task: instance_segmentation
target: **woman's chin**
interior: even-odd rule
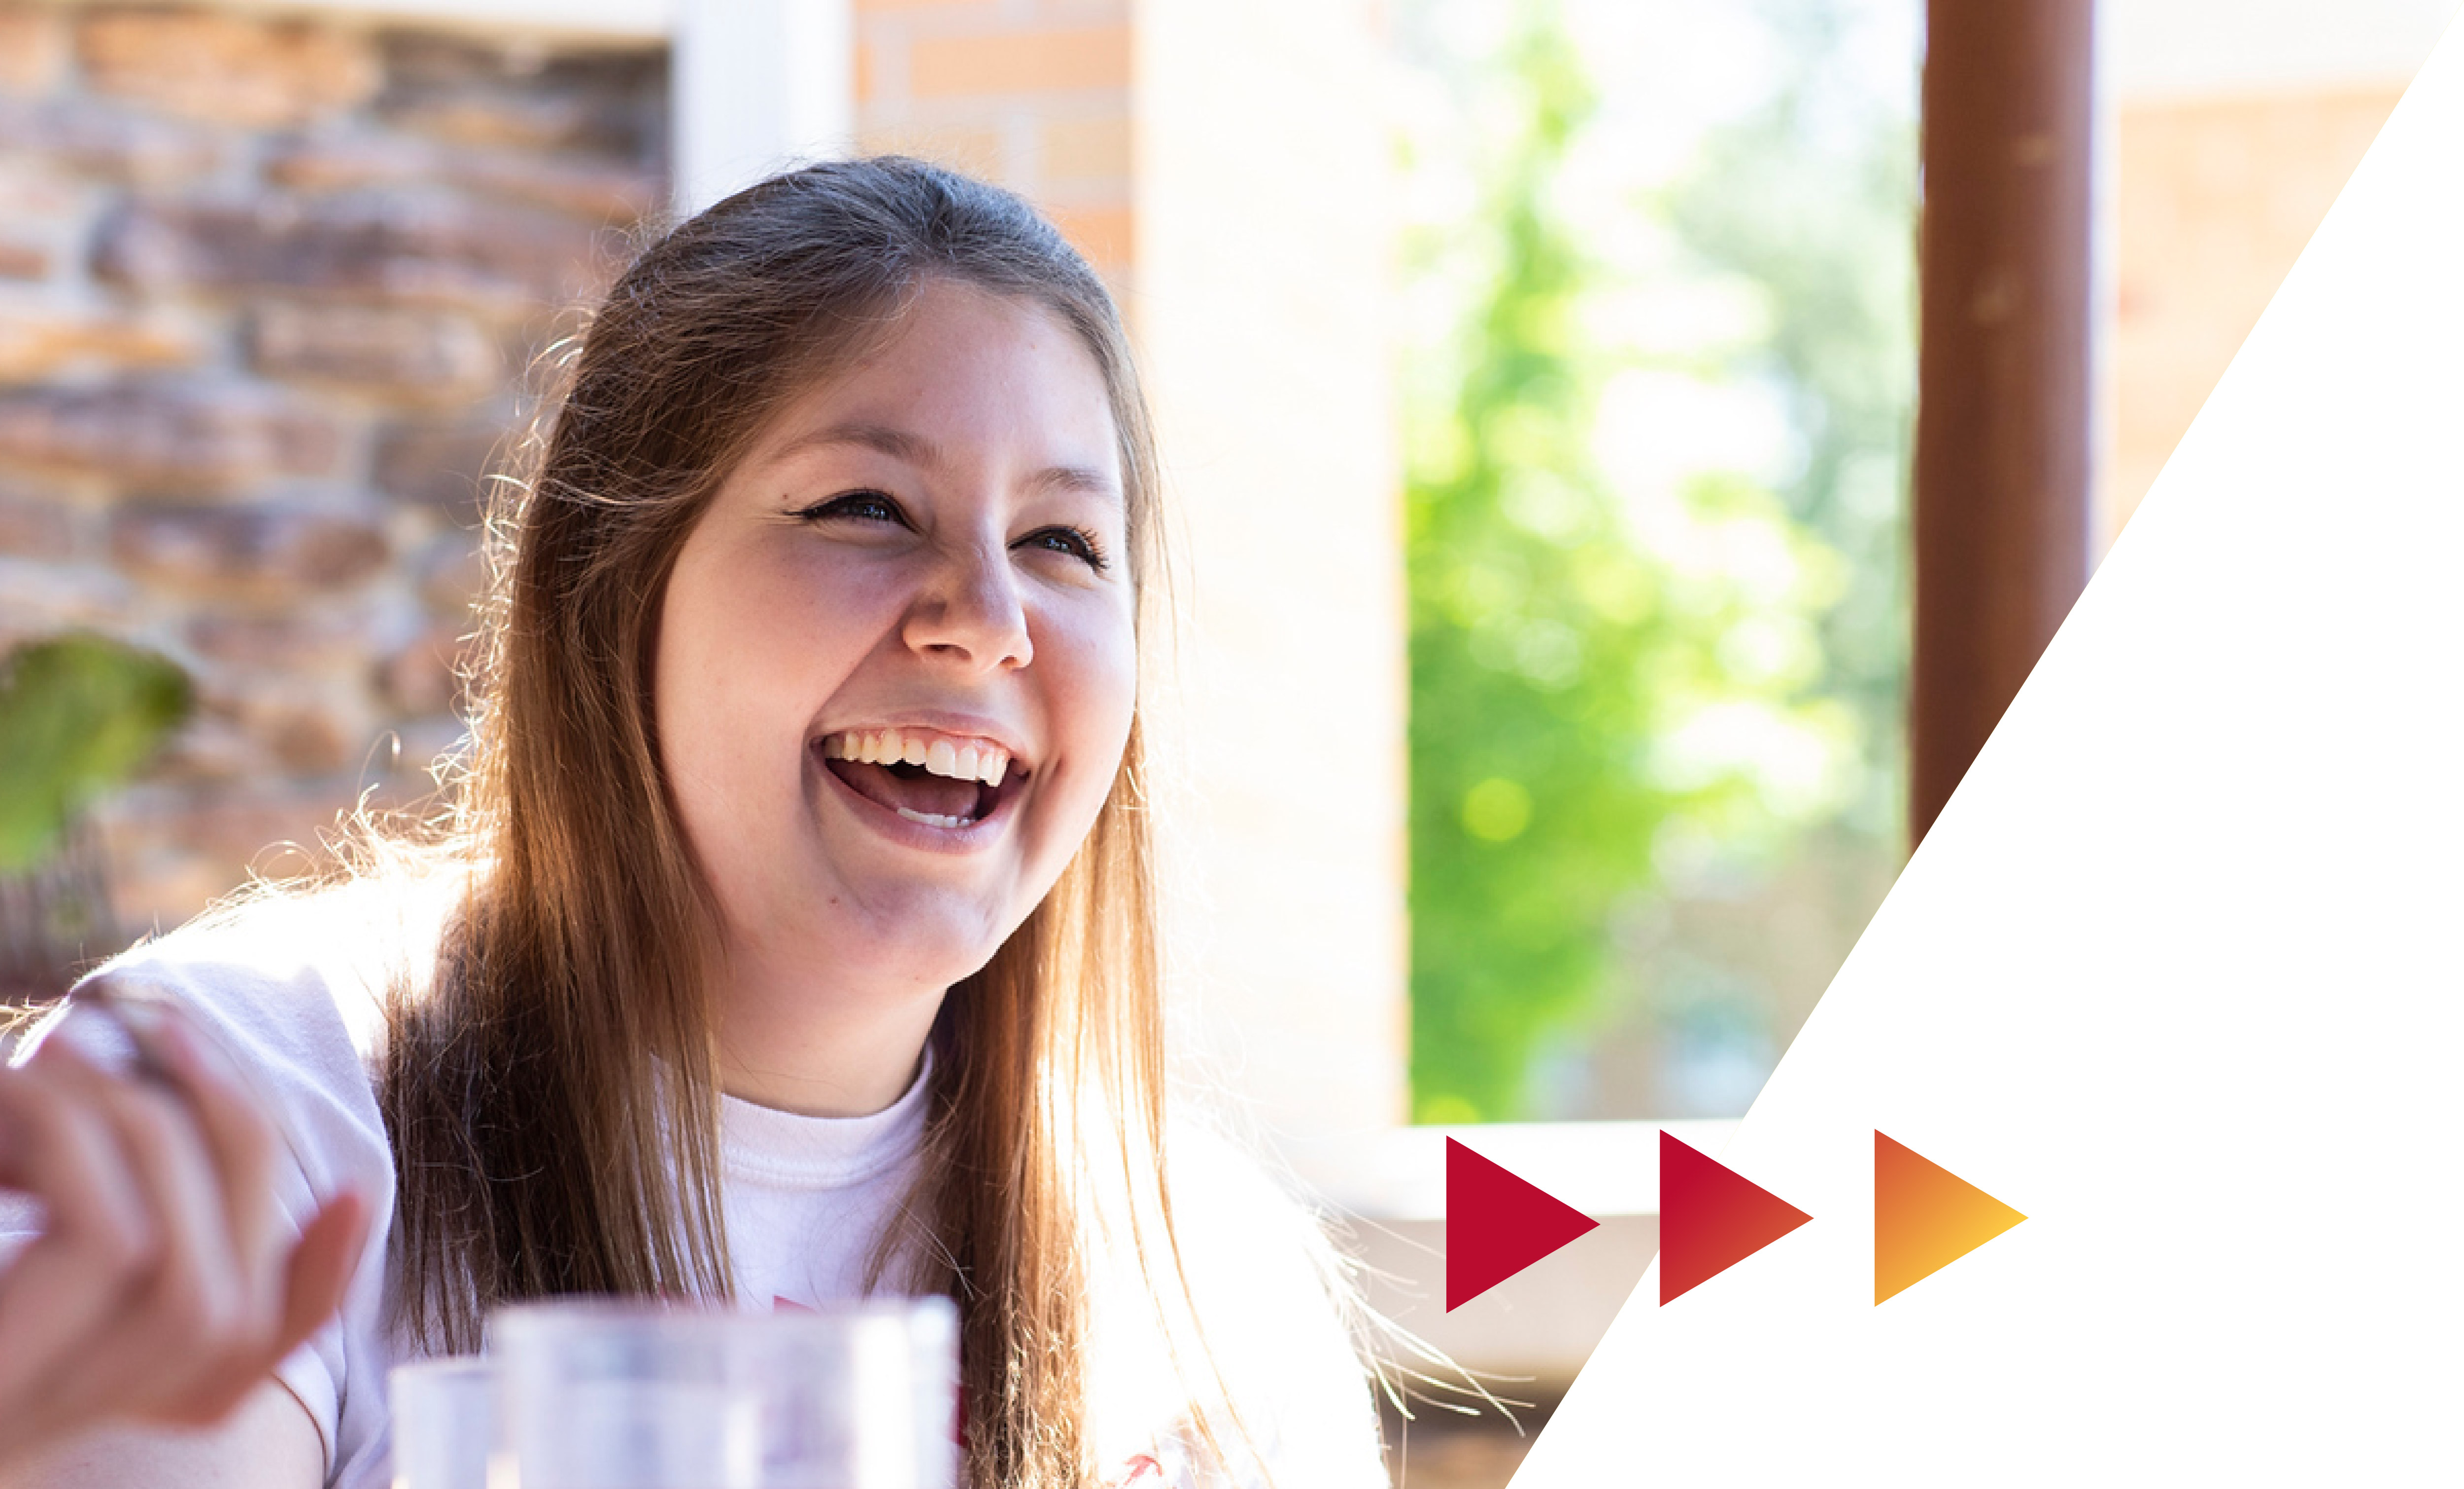
[[[845,898],[832,897],[833,909],[812,938],[841,977],[872,975],[887,981],[946,989],[985,967],[1024,915],[1008,916],[976,897],[953,891],[948,885],[927,881],[884,881],[877,878]]]

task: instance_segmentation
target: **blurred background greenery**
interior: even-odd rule
[[[1414,1112],[1420,1122],[1726,1116],[1743,1111],[1878,904],[1903,856],[1901,712],[1906,662],[1903,499],[1913,385],[1915,6],[1910,0],[1526,0],[1510,5],[1416,0],[1398,17],[1405,56],[1407,534],[1411,618],[1411,876]]]
[[[63,990],[84,966],[116,952],[125,942],[114,917],[105,850],[84,809],[133,776],[195,711],[195,688],[187,674],[167,657],[98,633],[71,632],[19,643],[0,657],[0,1011],[40,1002]]]

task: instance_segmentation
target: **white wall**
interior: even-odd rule
[[[1386,328],[1388,129],[1380,91],[1382,58],[1367,0],[1145,0],[1136,6],[1137,243],[1130,310],[1158,409],[1169,486],[1187,539],[1179,679],[1163,744],[1182,767],[1174,810],[1184,826],[1167,864],[1177,889],[1172,928],[1188,1000],[1230,1082],[1273,1128],[1294,1136],[1382,1127],[1406,1117],[1405,662],[1398,462]]]
[[[675,205],[680,212],[691,213],[803,159],[847,154],[855,143],[854,24],[850,0],[682,0],[677,15],[671,67]]]

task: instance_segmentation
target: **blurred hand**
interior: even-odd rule
[[[216,1421],[262,1384],[274,1366],[337,1310],[368,1230],[364,1203],[347,1191],[327,1203],[295,1239],[274,1193],[279,1140],[231,1073],[167,1006],[122,1019],[142,1057],[143,1074],[108,1075],[61,1038],[49,1038],[24,1066],[0,1070],[0,1188],[33,1194],[48,1211],[47,1228],[0,1271],[0,1465],[32,1456],[108,1421],[200,1426]]]

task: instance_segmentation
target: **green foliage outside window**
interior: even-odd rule
[[[1699,562],[1644,543],[1593,452],[1600,389],[1631,354],[1595,335],[1599,273],[1564,211],[1566,162],[1595,101],[1575,45],[1548,6],[1533,4],[1495,70],[1503,76],[1478,209],[1419,266],[1425,281],[1452,272],[1468,305],[1444,351],[1406,369],[1408,577],[1411,611],[1411,881],[1414,1106],[1420,1122],[1507,1121],[1531,1114],[1533,1055],[1598,1018],[1614,992],[1634,993],[1613,933],[1619,918],[1666,889],[1670,866],[1710,846],[1729,857],[1777,855],[1809,827],[1837,821],[1879,840],[1894,830],[1898,694],[1902,673],[1898,478],[1907,402],[1900,351],[1905,189],[1888,141],[1846,179],[1802,143],[1805,58],[1766,107],[1717,131],[1658,209],[1701,268],[1749,283],[1767,305],[1767,325],[1709,371],[1763,378],[1786,390],[1805,461],[1790,479],[1702,473],[1679,492],[1685,531],[1710,547],[1767,554],[1762,566]],[[1824,756],[1834,784],[1812,792],[1781,783],[1770,763],[1773,739]]]
[[[1823,670],[1818,689],[1854,711],[1862,756],[1844,825],[1897,856],[1903,839],[1904,720],[1907,647],[1906,473],[1914,394],[1914,264],[1917,148],[1912,120],[1862,103],[1866,116],[1843,128],[1838,117],[1860,107],[1835,75],[1843,19],[1837,0],[1771,0],[1773,27],[1788,43],[1780,84],[1764,104],[1707,137],[1699,159],[1666,202],[1671,227],[1704,263],[1755,283],[1771,307],[1768,334],[1734,357],[1730,372],[1767,377],[1787,390],[1805,447],[1801,471],[1776,488],[1789,511],[1839,555],[1847,581],[1820,619]]]

